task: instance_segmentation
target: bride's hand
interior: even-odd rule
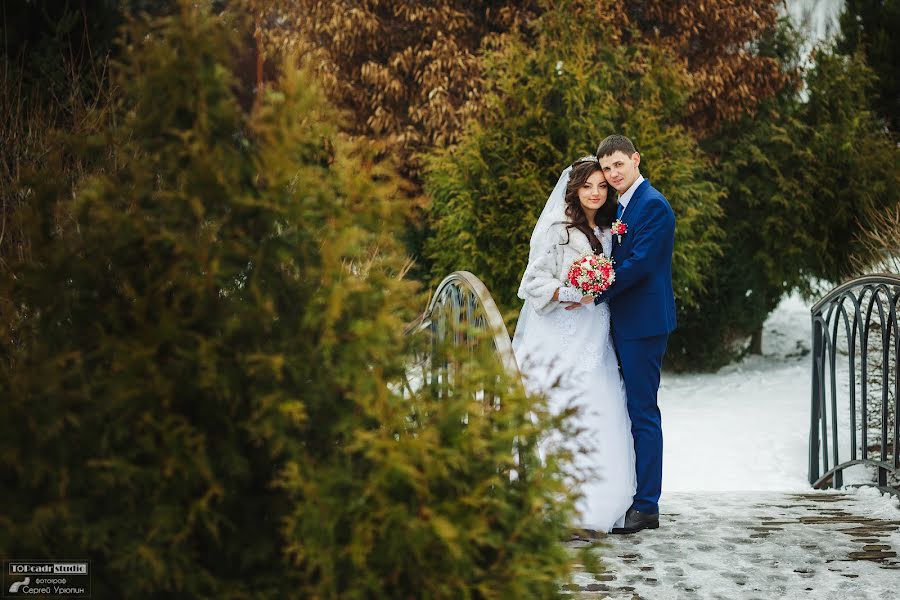
[[[594,300],[594,297],[589,295],[584,295],[579,302],[566,303],[565,310],[572,310],[579,309],[583,305],[593,304]]]

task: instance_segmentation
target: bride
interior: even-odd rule
[[[584,255],[599,251],[610,256],[612,241],[610,226],[617,212],[613,189],[608,187],[596,156],[588,156],[577,160],[562,173],[541,214],[531,238],[528,264],[517,293],[524,302],[513,339],[513,350],[528,392],[547,394],[551,410],[558,412],[572,402],[579,408],[579,424],[583,431],[579,444],[589,450],[576,453],[576,467],[580,475],[589,474],[579,506],[582,527],[608,532],[615,527],[621,527],[635,491],[634,447],[624,388],[611,338],[608,303],[593,305],[593,298],[567,285],[567,272],[574,261]]]

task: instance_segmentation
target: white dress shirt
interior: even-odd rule
[[[623,213],[637,188],[644,180],[643,176],[639,173],[637,178],[629,188],[626,192],[619,196],[618,203],[620,206],[621,204]]]

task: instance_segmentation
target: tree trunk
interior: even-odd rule
[[[258,46],[257,52],[256,75],[256,87],[259,88],[263,85],[263,71],[264,59],[262,49]]]
[[[749,350],[750,354],[762,355],[762,346],[763,328],[761,324],[751,335],[751,340]]]

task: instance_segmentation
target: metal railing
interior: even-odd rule
[[[809,481],[815,488],[844,487],[844,471],[856,465],[863,465],[875,471],[872,484],[884,491],[900,496],[900,445],[898,441],[900,430],[900,326],[897,319],[900,300],[900,277],[890,274],[877,274],[860,277],[837,287],[812,307],[812,377],[809,458]],[[870,485],[865,480],[849,485]]]
[[[437,350],[447,343],[457,347],[466,347],[473,354],[479,345],[489,341],[493,351],[493,355],[513,381],[520,381],[519,370],[515,360],[509,335],[500,312],[484,283],[473,274],[466,271],[456,271],[444,278],[436,288],[424,313],[406,329],[411,334],[428,331],[430,342],[424,354],[416,358],[418,376],[408,377],[404,387],[411,392],[419,385],[429,385],[439,395],[447,394],[453,375],[451,362]]]

